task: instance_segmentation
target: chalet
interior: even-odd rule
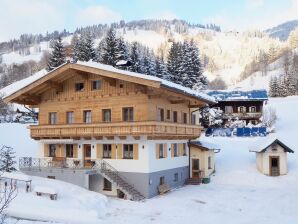
[[[93,62],[78,62],[65,64],[48,73],[43,72],[22,83],[17,83],[18,88],[12,91],[4,98],[5,102],[23,104],[39,109],[39,125],[30,125],[30,136],[39,143],[38,158],[21,158],[19,164],[22,171],[28,174],[63,180],[108,195],[128,198],[134,200],[152,197],[169,189],[183,185],[190,175],[189,164],[189,149],[188,142],[199,137],[202,129],[193,111],[208,104],[214,103],[214,99],[209,96],[161,79],[154,77],[117,69],[113,67]]]
[[[280,140],[273,136],[269,137],[265,138],[267,139],[262,139],[258,140],[251,145],[250,146],[249,151],[251,152],[255,152],[256,154],[256,163],[258,171],[266,175],[273,176],[285,175],[288,171],[287,166],[287,153],[294,153],[294,151],[287,146],[282,142]]]
[[[230,120],[238,119],[243,120],[248,124],[249,122],[253,124],[258,124],[262,115],[263,105],[268,99],[266,90],[262,90],[242,91],[212,91],[208,92],[208,95],[212,96],[216,99],[217,103],[210,106],[213,108],[219,109],[223,111],[223,119],[225,124]]]

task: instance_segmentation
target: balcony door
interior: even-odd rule
[[[83,153],[84,151],[84,167],[87,168],[91,168],[92,164],[91,166],[91,144],[84,144]]]

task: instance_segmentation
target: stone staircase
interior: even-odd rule
[[[202,183],[202,179],[200,178],[190,178],[186,180],[185,183],[187,185],[200,185]]]
[[[107,179],[113,184],[114,184],[133,201],[140,201],[145,199],[145,197],[131,185],[121,177],[120,173],[113,167],[110,164],[103,160],[98,160],[100,161],[96,161],[96,163],[93,169],[97,170],[101,175]]]

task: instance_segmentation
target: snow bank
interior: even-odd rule
[[[18,193],[16,198],[11,203],[5,213],[10,216],[17,218],[42,221],[47,221],[67,223],[100,223],[102,218],[106,213],[107,199],[104,195],[86,190],[71,184],[56,180],[36,177],[32,177],[32,184],[33,188],[37,188],[42,185],[44,189],[56,189],[58,196],[58,200],[52,200],[48,197],[37,196],[34,191],[29,193],[25,193],[25,186],[18,182]]]

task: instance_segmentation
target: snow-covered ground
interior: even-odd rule
[[[297,132],[298,97],[293,97],[270,99],[268,104],[277,109],[278,120],[276,126],[277,136],[296,152],[288,155],[288,175],[277,177],[269,177],[257,172],[255,161],[255,154],[248,151],[248,146],[254,142],[256,138],[201,137],[201,140],[208,141],[221,146],[221,152],[216,155],[216,174],[212,176],[210,185],[188,186],[174,190],[166,195],[157,197],[141,202],[135,202],[109,198],[105,214],[99,223],[169,223],[173,224],[188,223],[206,223],[215,224],[223,222],[231,224],[276,224],[283,223],[288,224],[297,223],[298,219],[298,190],[298,145],[296,140]],[[72,219],[76,219],[79,224],[82,218],[91,212],[90,221],[101,214],[92,212],[98,211],[96,201],[97,193],[90,193],[78,187],[52,180],[44,180],[40,178],[34,178],[32,183],[50,185],[60,191],[61,200],[51,201],[46,198],[37,198],[33,195],[23,195],[15,200],[10,208],[10,214],[22,212],[24,217],[32,212],[32,208],[36,208],[35,218],[41,212],[50,211],[54,208],[61,208],[54,217],[63,223],[74,223]],[[16,148],[18,155],[25,155],[27,150],[29,156],[34,154],[34,144],[29,139],[29,134],[24,125],[12,124],[0,124],[1,139],[0,143],[4,142]],[[32,223],[27,221],[20,221],[21,224]],[[53,221],[52,213],[47,213],[50,217]],[[31,198],[34,203],[27,203]],[[83,205],[77,205],[81,200]],[[16,143],[22,139],[23,143]],[[62,189],[69,188],[69,192]],[[75,211],[75,215],[68,215]],[[76,210],[80,207],[82,211]],[[26,196],[26,200],[21,199]],[[91,200],[90,204],[86,203]]]

